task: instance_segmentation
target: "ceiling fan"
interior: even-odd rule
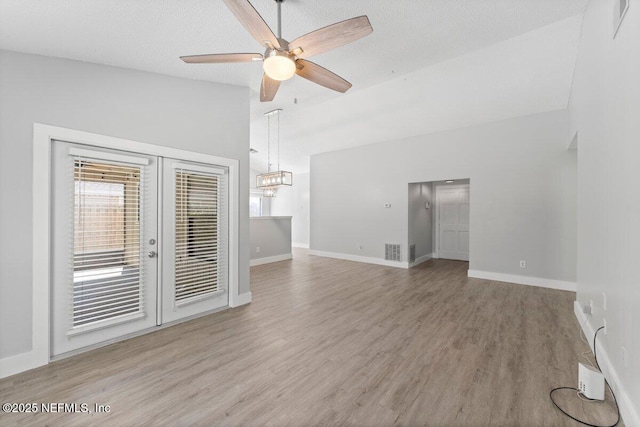
[[[208,54],[179,57],[186,63],[229,63],[263,61],[264,72],[260,92],[260,102],[273,101],[281,82],[292,78],[294,74],[333,90],[343,93],[352,87],[351,83],[332,72],[306,59],[310,57],[342,46],[364,37],[373,31],[367,16],[361,16],[336,23],[301,36],[290,42],[281,37],[281,3],[285,0],[275,0],[278,8],[278,33],[277,37],[248,0],[223,0],[237,18],[249,32],[266,50],[264,54],[255,53]]]

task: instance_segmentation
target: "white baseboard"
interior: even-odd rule
[[[525,276],[490,272],[469,269],[468,272],[468,277],[511,283],[548,288],[576,292],[576,283],[573,282]]]
[[[252,299],[252,294],[251,292],[247,292],[245,293],[239,294],[234,300],[230,302],[229,306],[233,308],[237,307],[251,303]]]
[[[611,386],[616,396],[622,418],[626,426],[640,426],[640,408],[635,407],[625,390],[620,378],[612,364],[606,348],[603,346],[602,341],[597,341],[597,346],[598,362],[605,377]],[[574,313],[591,347],[593,346],[593,339],[595,332],[595,328],[590,324],[591,317],[584,314],[581,306],[578,301],[574,301]]]
[[[433,257],[433,253],[430,253],[423,256],[417,258],[413,263],[409,263],[409,268],[415,267],[416,266],[427,261],[432,259]]]
[[[364,263],[373,264],[406,269],[410,267],[407,262],[393,261],[376,258],[340,253],[328,252],[324,251],[310,250],[309,254],[312,255],[323,257],[352,261]]]
[[[36,351],[31,351],[0,359],[0,378],[4,378],[48,364],[48,358],[44,358]]]
[[[309,249],[309,244],[307,243],[292,243],[292,247],[301,248]]]
[[[250,266],[255,266],[260,265],[292,259],[293,257],[291,253],[287,254],[279,255],[274,256],[261,258],[250,260]]]

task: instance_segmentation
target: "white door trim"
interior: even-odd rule
[[[50,256],[51,168],[51,140],[59,140],[93,146],[116,149],[163,157],[169,157],[188,161],[218,164],[229,167],[229,306],[234,307],[250,301],[239,295],[238,272],[239,226],[238,222],[239,206],[239,160],[221,157],[162,146],[47,125],[34,123],[33,156],[33,235],[32,272],[33,276],[32,289],[32,351],[4,359],[0,365],[0,378],[47,364],[50,359],[50,305]]]
[[[440,258],[439,247],[439,236],[440,232],[439,213],[440,194],[439,190],[450,189],[468,189],[470,192],[470,184],[456,184],[452,185],[446,184],[448,185],[435,185],[435,206],[432,206],[432,209],[435,209],[435,233],[434,237],[435,241],[434,243],[433,258]],[[471,257],[471,253],[469,253],[469,257]]]

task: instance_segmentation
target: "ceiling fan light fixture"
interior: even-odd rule
[[[284,0],[274,0],[277,5],[278,16],[277,36],[270,28],[249,0],[223,0],[229,9],[257,42],[266,49],[265,54],[250,53],[211,54],[180,56],[183,62],[191,64],[207,64],[249,62],[262,60],[264,72],[259,94],[261,102],[269,102],[273,100],[282,82],[291,78],[296,74],[305,79],[343,94],[352,87],[351,83],[332,72],[308,60],[311,57],[340,47],[353,42],[371,33],[373,29],[367,16],[363,15],[335,23],[305,34],[295,39],[290,43],[282,37],[282,25],[281,6]]]
[[[268,77],[274,80],[281,81],[287,80],[293,77],[296,71],[296,66],[294,61],[287,53],[273,50],[266,55],[263,64],[263,68]]]

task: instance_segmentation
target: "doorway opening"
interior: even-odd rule
[[[412,267],[433,258],[439,258],[465,261],[469,261],[470,253],[470,179],[452,179],[446,180],[409,183],[408,229],[409,257],[409,265]]]

